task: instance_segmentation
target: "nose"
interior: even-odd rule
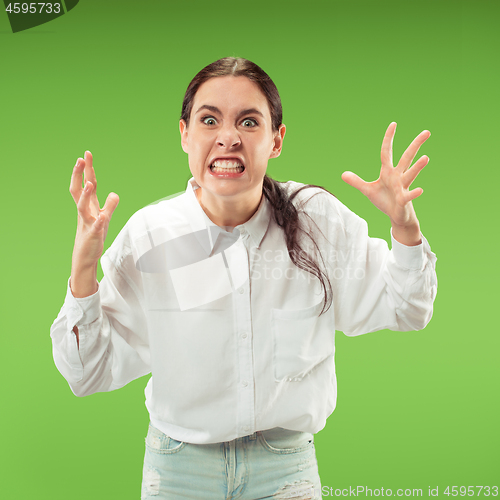
[[[224,148],[228,149],[236,147],[241,144],[241,139],[239,135],[238,131],[233,125],[227,125],[229,126],[222,127],[217,137],[217,145]]]

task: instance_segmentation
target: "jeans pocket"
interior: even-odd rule
[[[295,431],[279,428],[258,432],[258,437],[264,448],[273,453],[278,454],[290,454],[297,453],[314,448],[314,436],[310,433]]]
[[[323,324],[320,329],[318,323],[319,314],[323,306],[323,301],[312,306],[304,309],[286,310],[272,309],[271,322],[274,342],[273,351],[273,360],[275,381],[280,382],[285,381],[292,382],[302,380],[309,372],[333,353],[334,347],[334,337],[332,331]]]
[[[148,429],[148,433],[146,439],[146,446],[149,451],[160,454],[169,454],[176,453],[180,451],[185,447],[187,443],[176,440],[165,434],[155,427],[150,424]]]

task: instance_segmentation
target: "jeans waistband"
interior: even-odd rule
[[[291,436],[296,435],[304,434],[303,432],[286,429],[279,427],[274,428],[261,431],[257,431],[252,434],[242,437],[236,439],[236,441],[240,440],[251,441],[256,440],[258,435],[261,434],[267,439],[275,439],[291,437]]]

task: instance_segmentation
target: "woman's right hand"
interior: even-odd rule
[[[103,252],[104,244],[111,217],[119,201],[118,194],[110,193],[107,198],[104,207],[100,209],[96,191],[96,177],[93,165],[93,159],[90,151],[85,151],[84,159],[78,158],[71,177],[70,192],[76,204],[78,212],[78,222],[72,261],[72,281],[78,275],[87,274],[91,269],[96,272],[99,259]],[[72,282],[71,289],[75,290]]]

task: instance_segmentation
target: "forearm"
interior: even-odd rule
[[[129,284],[116,269],[111,261],[104,259],[103,269],[104,275],[95,294],[84,298],[75,298],[71,290],[71,284],[67,281],[65,302],[51,328],[54,360],[58,369],[67,381],[75,394],[81,396],[120,387],[132,380],[148,372],[149,364],[148,328],[141,301]],[[78,345],[76,333],[78,331]]]

